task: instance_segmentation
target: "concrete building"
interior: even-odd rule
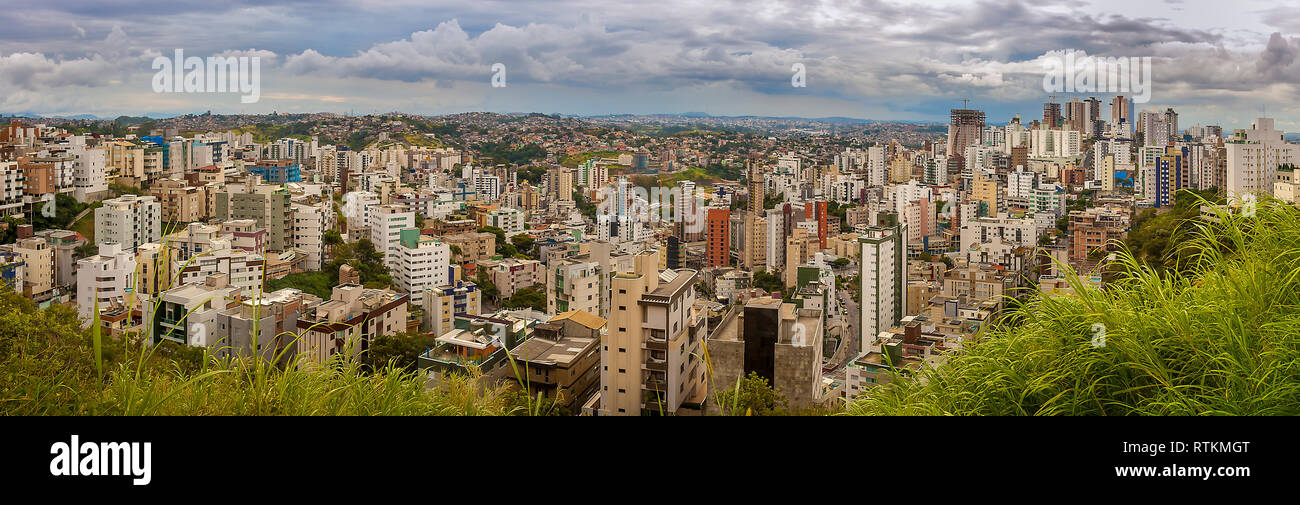
[[[187,181],[175,179],[162,179],[151,186],[148,192],[160,202],[162,220],[168,223],[188,223],[204,220],[209,218],[206,192],[204,187],[191,186]]]
[[[601,314],[602,288],[602,268],[597,262],[565,258],[548,265],[546,277],[547,293],[547,314],[557,314],[574,310],[580,310],[595,314]]]
[[[120,243],[106,242],[99,245],[99,254],[78,261],[76,271],[78,313],[83,321],[91,321],[97,301],[100,308],[121,307],[131,310],[132,300],[127,300],[127,289],[135,287],[135,258],[133,254],[124,250]]]
[[[431,288],[426,291],[422,298],[421,309],[422,329],[430,332],[435,337],[440,336],[454,328],[456,317],[468,315],[478,315],[482,314],[481,303],[481,291],[474,282],[462,281],[456,281],[455,283]]]
[[[156,303],[146,303],[143,308],[146,327],[151,328],[150,342],[154,344],[170,341],[189,346],[206,347],[216,342],[217,316],[218,312],[238,305],[242,289],[228,284],[225,274],[216,274],[204,279],[202,283],[186,284],[163,291]]]
[[[192,284],[201,283],[213,275],[222,274],[227,276],[226,283],[233,287],[241,289],[245,295],[255,298],[261,296],[264,283],[266,261],[263,256],[239,249],[224,248],[213,252],[195,256],[188,260],[180,260],[172,254],[174,284]]]
[[[547,270],[539,260],[522,260],[514,258],[508,258],[500,261],[487,270],[494,286],[498,289],[498,296],[502,299],[509,298],[522,289],[546,283],[545,277]]]
[[[700,349],[707,332],[707,320],[696,312],[694,285],[698,275],[694,270],[657,271],[657,252],[636,254],[633,269],[620,272],[613,278],[611,312],[608,331],[601,338],[601,415],[674,415],[699,412],[707,401],[706,372]]]
[[[27,179],[25,175],[27,171],[19,168],[18,162],[8,161],[0,161],[0,217],[7,217],[22,213],[25,199]]]
[[[523,211],[517,209],[505,208],[497,208],[488,212],[485,217],[485,225],[496,227],[502,229],[507,237],[509,237],[519,234],[524,233],[524,223],[525,217]]]
[[[242,185],[236,187],[228,186],[226,190],[218,192],[216,197],[215,216],[219,221],[224,221],[251,219],[255,221],[258,227],[266,230],[266,250],[275,252],[288,251],[293,245],[292,227],[293,216],[291,196],[288,190],[279,185],[261,184],[254,175]]]
[[[301,268],[308,271],[316,271],[322,268],[325,251],[324,238],[324,232],[333,228],[334,214],[332,200],[327,199],[315,204],[292,203],[292,226],[291,233],[293,246],[305,255]]]
[[[449,245],[457,247],[460,251],[455,257],[457,262],[475,261],[492,257],[496,254],[496,234],[481,232],[469,232],[443,236],[443,241]]]
[[[1231,138],[1224,141],[1226,164],[1226,190],[1230,204],[1239,201],[1245,194],[1272,195],[1278,166],[1285,164],[1294,165],[1300,162],[1300,146],[1288,143],[1283,138],[1283,132],[1275,130],[1273,118],[1257,118],[1250,129],[1236,130]]]
[[[531,337],[509,351],[516,364],[511,374],[517,380],[528,382],[528,392],[555,400],[570,413],[574,413],[600,389],[600,335],[607,324],[606,320],[588,312],[575,310],[555,315],[548,322],[535,324]]]
[[[816,308],[798,308],[794,303],[783,303],[779,297],[762,297],[749,300],[743,307],[733,307],[710,334],[708,346],[713,368],[712,384],[717,388],[731,389],[739,378],[755,373],[764,378],[774,390],[779,390],[787,399],[792,410],[807,408],[822,401],[823,310]],[[720,406],[710,405],[708,410],[717,413]]]
[[[101,246],[110,242],[118,244],[124,252],[132,252],[140,244],[151,242],[159,242],[161,238],[161,206],[154,196],[146,196],[125,195],[120,197],[103,201],[103,206],[95,209],[95,235],[96,243]]]
[[[43,238],[32,237],[19,240],[15,243],[13,249],[14,253],[21,257],[25,266],[22,293],[39,304],[54,296],[55,280],[55,252],[53,247]]]
[[[333,287],[331,299],[322,301],[309,300],[297,322],[297,331],[301,334],[296,343],[295,353],[308,356],[311,361],[322,363],[341,352],[357,357],[367,350],[375,337],[382,335],[391,335],[406,331],[408,295],[387,290],[366,288],[357,284],[345,284]]]

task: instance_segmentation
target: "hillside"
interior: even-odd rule
[[[1126,252],[1119,256],[1117,278],[1105,291],[1077,289],[1081,295],[1038,298],[1012,314],[1016,323],[998,327],[942,368],[926,370],[916,379],[905,379],[874,389],[849,406],[849,414],[871,415],[1300,415],[1300,209],[1272,201],[1261,203],[1255,218],[1218,212],[1219,223],[1197,220],[1183,222],[1192,232],[1169,253],[1183,255],[1188,270],[1159,272]],[[1094,347],[1098,330],[1104,330],[1104,346]]]

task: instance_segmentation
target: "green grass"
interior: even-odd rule
[[[577,153],[561,157],[561,165],[572,168],[576,168],[581,164],[592,158],[616,158],[622,154],[631,154],[618,151],[589,151],[587,152]]]
[[[94,218],[95,220],[94,212],[92,211],[83,216],[82,219],[74,223],[71,228],[71,231],[76,231],[85,237],[88,243],[95,244],[94,231],[95,225]]]
[[[476,376],[446,376],[435,390],[426,390],[424,379],[417,373],[405,372],[392,365],[374,373],[365,372],[357,362],[337,358],[323,365],[298,361],[278,369],[258,360],[219,362],[201,350],[170,344],[151,348],[119,338],[102,337],[102,353],[95,353],[96,339],[90,330],[82,329],[75,313],[62,305],[41,310],[19,295],[7,290],[0,292],[0,414],[7,415],[507,415],[519,411],[518,402],[499,386],[479,387]]]
[[[1010,313],[1010,324],[998,325],[942,367],[923,370],[917,378],[902,378],[869,391],[848,405],[848,414],[865,415],[1300,415],[1300,209],[1273,201],[1261,202],[1254,218],[1219,211],[1220,224],[1196,219],[1183,222],[1176,248],[1168,253],[1184,259],[1187,269],[1159,271],[1124,250],[1114,265],[1115,278],[1104,291],[1075,286],[1078,296],[1037,297]],[[1105,346],[1093,346],[1096,324],[1104,325]]]

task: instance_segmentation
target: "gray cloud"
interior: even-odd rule
[[[805,113],[796,104],[862,111],[894,110],[903,118],[932,108],[931,117],[942,117],[943,108],[933,104],[968,97],[991,106],[990,117],[1014,110],[1033,116],[1042,99],[1040,58],[1053,51],[1075,49],[1102,56],[1153,56],[1156,98],[1164,103],[1230,106],[1238,103],[1296,99],[1300,71],[1293,61],[1300,42],[1284,35],[1300,29],[1300,18],[1291,10],[1262,11],[1260,22],[1275,26],[1263,33],[1237,27],[1218,29],[1072,1],[998,1],[937,5],[879,0],[819,2],[730,0],[702,5],[684,0],[591,3],[572,0],[537,2],[333,2],[323,5],[298,2],[149,2],[130,0],[126,5],[76,0],[0,11],[0,108],[31,105],[65,109],[74,103],[109,108],[148,105],[148,60],[182,47],[188,55],[261,54],[267,83],[281,96],[347,97],[345,108],[355,103],[404,105],[421,102],[418,95],[398,96],[411,90],[457,90],[467,107],[492,106],[512,92],[511,106],[528,107],[524,97],[540,101],[535,110],[586,110],[590,107],[651,107],[666,112],[705,96],[721,110],[766,106],[754,102],[764,96],[793,115]],[[489,94],[469,90],[485,89],[496,62],[507,64],[510,89]],[[76,88],[105,89],[115,82],[128,84],[113,97],[140,95],[133,99],[93,100],[76,94]],[[806,64],[809,87],[797,89],[788,86],[793,62]],[[367,90],[383,88],[387,94],[369,96]],[[1185,3],[1191,12],[1208,6]]]

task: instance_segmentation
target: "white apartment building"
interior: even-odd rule
[[[101,148],[88,148],[84,144],[74,145],[68,149],[67,154],[73,158],[73,173],[74,195],[78,200],[85,202],[101,198],[107,191],[105,150]]]
[[[343,197],[342,213],[346,220],[349,230],[355,228],[365,228],[369,226],[371,210],[381,204],[380,199],[378,194],[366,191],[354,191],[346,193]]]
[[[523,211],[517,209],[507,208],[497,208],[488,212],[485,217],[485,222],[487,226],[493,226],[504,230],[506,236],[509,237],[524,233],[524,223],[525,217]]]
[[[25,177],[22,170],[18,169],[17,162],[0,162],[0,217],[6,217],[22,213],[24,205]]]
[[[600,264],[593,261],[579,261],[571,259],[564,259],[548,265],[546,277],[547,293],[547,314],[557,314],[574,310],[581,310],[594,314],[601,314],[602,282]]]
[[[320,270],[323,262],[322,257],[324,249],[323,240],[324,231],[329,229],[330,218],[333,214],[331,200],[325,200],[322,204],[312,205],[296,203],[292,205],[292,234],[294,247],[303,251],[307,257],[301,267],[309,271]]]
[[[451,284],[451,254],[449,245],[436,238],[420,234],[419,229],[407,228],[400,231],[400,240],[397,251],[397,267],[393,269],[393,278],[396,289],[410,294],[409,302],[421,307],[429,289]]]
[[[1010,198],[1030,198],[1031,194],[1038,184],[1039,174],[1035,172],[1029,171],[1022,169],[1018,169],[1007,174],[1006,196]]]
[[[121,244],[113,242],[107,242],[99,244],[99,254],[77,261],[77,295],[78,313],[83,321],[90,321],[93,317],[96,301],[101,309],[113,306],[126,307],[127,302],[126,297],[128,288],[134,288],[136,264],[135,256],[122,248]]]
[[[399,250],[401,246],[401,230],[415,227],[414,213],[401,205],[380,205],[371,207],[371,214],[369,219],[370,237],[377,251],[384,254],[384,264],[391,270],[396,270],[399,266],[400,261]]]
[[[197,256],[185,262],[173,261],[173,278],[178,280],[177,285],[203,283],[206,278],[215,274],[227,274],[229,285],[244,289],[245,294],[260,298],[264,283],[265,263],[264,256],[239,249],[228,248]]]
[[[502,187],[500,180],[496,175],[476,175],[474,183],[475,190],[480,199],[491,202],[496,200],[500,196]]]
[[[904,224],[896,227],[871,227],[858,240],[861,249],[860,264],[860,317],[859,352],[867,352],[869,343],[875,340],[876,336],[892,328],[906,315],[907,285],[907,244],[908,226]]]
[[[1249,130],[1236,130],[1231,140],[1225,139],[1224,145],[1226,153],[1226,192],[1230,202],[1235,202],[1247,193],[1263,195],[1273,195],[1273,186],[1276,181],[1277,167],[1282,164],[1295,164],[1300,162],[1300,146],[1283,141],[1283,132],[1274,129],[1274,118],[1258,118]]]
[[[125,195],[120,197],[103,201],[103,206],[95,210],[95,242],[100,245],[110,242],[119,244],[123,251],[132,252],[140,244],[161,241],[161,205],[154,196]]]
[[[1078,130],[1060,129],[1037,129],[1030,132],[1029,156],[1037,158],[1068,158],[1079,156],[1082,152],[1082,135]]]
[[[1002,216],[998,217],[979,217],[971,219],[963,219],[960,238],[960,254],[965,254],[969,263],[993,263],[1004,264],[1009,262],[1010,251],[1020,247],[1033,247],[1037,246],[1038,228],[1033,217],[1018,218]]]

